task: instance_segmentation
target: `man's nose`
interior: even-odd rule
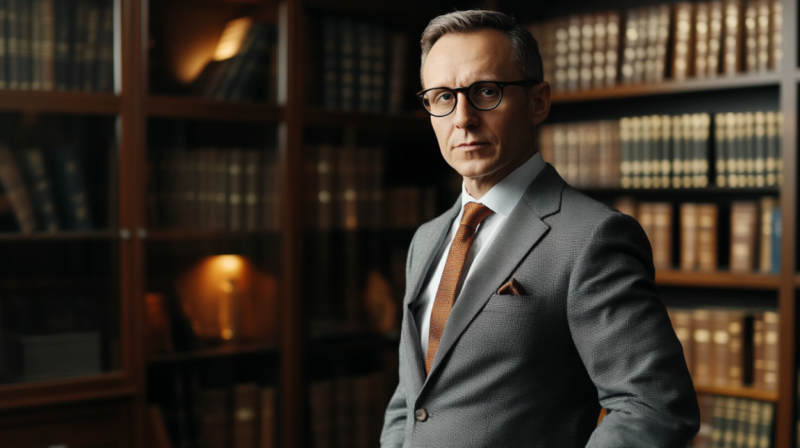
[[[478,125],[479,121],[478,110],[469,103],[466,92],[457,92],[458,98],[455,110],[453,112],[454,125],[458,128],[472,128]]]

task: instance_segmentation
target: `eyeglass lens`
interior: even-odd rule
[[[502,98],[502,93],[500,88],[497,84],[489,82],[477,83],[471,86],[468,92],[468,96],[472,105],[478,109],[485,110],[489,110],[498,106]],[[434,115],[447,115],[453,111],[455,107],[457,99],[455,92],[452,89],[442,88],[440,89],[433,89],[426,92],[423,98],[423,103],[426,109]]]

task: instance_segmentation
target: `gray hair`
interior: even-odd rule
[[[510,41],[512,50],[512,59],[518,66],[525,80],[532,78],[543,81],[543,65],[537,42],[528,30],[516,23],[515,19],[501,12],[475,9],[476,10],[457,11],[442,15],[432,19],[422,34],[421,43],[422,50],[420,76],[422,82],[422,68],[429,52],[438,39],[449,33],[467,33],[485,29],[494,29],[504,32]]]

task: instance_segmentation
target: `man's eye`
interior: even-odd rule
[[[441,93],[436,99],[437,102],[444,102],[451,101],[452,99],[452,94],[450,93]]]
[[[496,95],[496,90],[491,88],[483,88],[485,89],[481,89],[480,93],[482,96],[489,97]]]

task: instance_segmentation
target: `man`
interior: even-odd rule
[[[428,111],[443,157],[463,178],[462,195],[448,212],[419,228],[412,241],[406,267],[407,283],[399,354],[400,382],[387,409],[381,441],[382,448],[409,447],[499,448],[504,447],[684,447],[698,431],[698,405],[680,346],[657,294],[651,250],[645,234],[635,220],[586,197],[564,183],[554,169],[543,162],[535,147],[535,128],[549,115],[550,87],[543,79],[536,40],[509,17],[499,12],[467,11],[436,17],[422,35],[422,104]],[[599,427],[596,423],[601,406],[609,411]]]

